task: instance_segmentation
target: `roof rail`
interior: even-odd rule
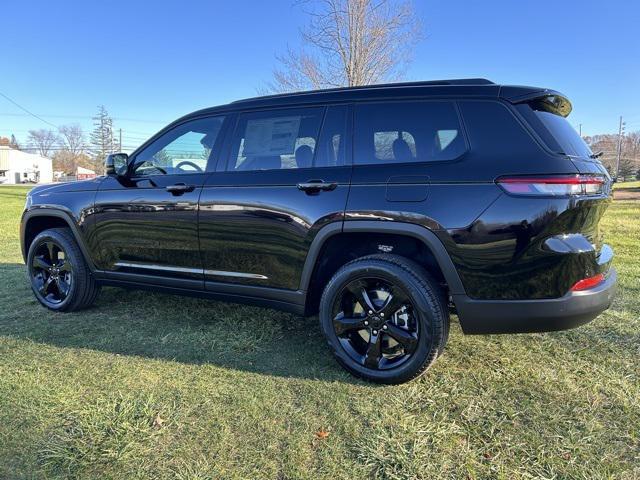
[[[389,88],[404,87],[437,86],[462,85],[495,85],[495,83],[487,79],[481,78],[471,78],[467,79],[460,79],[438,80],[392,83],[367,85],[346,87],[341,87],[326,89],[302,91],[261,96],[238,100],[231,102],[232,104],[247,102],[262,99],[268,99],[284,97],[291,97],[301,95],[305,95],[321,93],[328,93],[346,91],[368,90]]]

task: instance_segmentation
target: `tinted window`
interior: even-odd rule
[[[205,171],[210,157],[215,158],[212,154],[218,147],[218,137],[225,117],[217,116],[190,121],[180,125],[167,132],[157,139],[135,156],[135,175],[139,176],[192,173]]]
[[[315,167],[321,167],[342,166],[346,164],[347,141],[346,135],[347,121],[347,114],[348,110],[346,106],[331,106],[327,108],[323,124],[314,164]]]
[[[317,140],[324,109],[319,107],[308,109],[296,109],[240,114],[235,132],[228,170],[236,171],[244,171],[278,169],[307,168],[312,166],[316,149]]]
[[[356,154],[354,162],[358,164],[395,163],[440,161],[455,159],[466,150],[464,139],[455,107],[452,102],[398,102],[396,103],[372,104],[357,105],[355,113],[355,138]]]
[[[561,152],[567,155],[582,157],[589,157],[592,153],[584,141],[577,132],[564,117],[547,111],[534,110],[537,117],[559,145]]]

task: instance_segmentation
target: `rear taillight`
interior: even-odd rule
[[[573,291],[581,291],[590,289],[598,285],[603,282],[605,278],[604,274],[597,274],[595,276],[580,280],[573,285],[570,290]]]
[[[603,194],[606,180],[604,176],[582,175],[552,175],[550,176],[524,176],[502,177],[496,180],[496,183],[508,193],[516,195],[537,196],[559,196],[594,195]]]

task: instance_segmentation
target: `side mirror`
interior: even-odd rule
[[[126,153],[117,153],[108,155],[105,160],[105,171],[106,175],[115,175],[119,176],[124,174],[126,171],[129,158]]]

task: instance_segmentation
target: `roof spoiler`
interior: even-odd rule
[[[512,103],[517,104],[527,103],[537,110],[547,111],[561,116],[566,117],[572,112],[572,105],[566,96],[561,93],[554,90],[529,87],[511,86],[503,86],[500,90],[499,96],[504,99]]]

